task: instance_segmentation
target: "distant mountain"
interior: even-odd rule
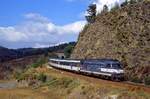
[[[14,59],[22,58],[28,56],[37,55],[46,54],[52,52],[56,52],[60,51],[63,52],[65,47],[69,45],[71,45],[75,46],[76,42],[69,42],[71,43],[66,43],[55,46],[50,47],[46,48],[26,48],[14,49],[10,49],[0,46],[0,63]]]
[[[7,61],[16,57],[17,54],[16,54],[15,50],[10,49],[2,47],[1,45],[0,47],[0,62]]]

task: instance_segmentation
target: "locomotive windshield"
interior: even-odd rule
[[[119,69],[120,69],[122,68],[121,64],[117,63],[113,64],[112,63],[112,68]]]

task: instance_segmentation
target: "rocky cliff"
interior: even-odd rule
[[[94,23],[86,25],[82,32],[80,33],[77,44],[73,52],[71,57],[74,58],[82,59],[89,58],[108,58],[117,59],[121,61],[125,67],[126,73],[129,76],[133,76],[135,75],[142,79],[143,76],[147,76],[150,75],[150,1],[146,1],[137,3],[133,4],[130,4],[114,11],[110,11],[110,12],[97,15],[96,20]]]

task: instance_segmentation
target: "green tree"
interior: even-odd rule
[[[64,49],[64,53],[67,59],[68,58],[69,58],[73,50],[74,46],[70,45],[69,45]]]
[[[95,22],[96,14],[96,4],[93,4],[89,5],[89,6],[87,10],[87,15],[85,16],[88,23],[92,23]]]
[[[103,9],[101,13],[107,13],[109,10],[107,5],[105,5],[104,4]]]
[[[136,0],[130,0],[129,3],[132,4],[136,3],[138,1]]]
[[[137,0],[137,2],[141,2],[145,0]]]
[[[120,6],[118,2],[115,2],[114,8],[113,6],[111,9],[111,11],[114,11],[120,8]]]

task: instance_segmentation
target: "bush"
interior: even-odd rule
[[[33,79],[37,77],[33,74],[25,73],[18,73],[15,75],[15,79],[19,81],[24,80]],[[16,77],[16,75],[17,75],[17,76]]]
[[[69,58],[74,48],[74,46],[70,45],[68,45],[64,50],[65,57],[68,58]]]
[[[135,0],[130,0],[129,3],[132,4],[137,3],[137,1]]]
[[[149,77],[145,77],[144,80],[145,85],[150,85],[150,75]]]
[[[46,59],[44,58],[40,58],[37,62],[32,64],[31,67],[36,68],[40,66],[41,66],[46,63]]]
[[[40,73],[37,77],[37,79],[43,82],[46,82],[47,78],[47,77],[44,73]]]
[[[119,3],[117,2],[116,1],[114,7],[111,8],[111,11],[114,11],[119,9],[120,7]]]
[[[125,7],[124,6],[128,5],[128,0],[125,0],[121,5],[121,7]]]
[[[79,82],[77,80],[69,78],[63,77],[65,78],[54,78],[49,81],[48,81],[47,85],[48,83],[49,88],[61,88],[59,89],[64,88],[65,88],[69,90],[73,89],[74,88],[79,85]]]
[[[135,76],[133,77],[131,77],[131,82],[140,83],[142,83],[142,81],[139,77]]]
[[[14,74],[14,78],[18,80],[21,80],[22,79],[21,74],[20,72],[17,72]]]

